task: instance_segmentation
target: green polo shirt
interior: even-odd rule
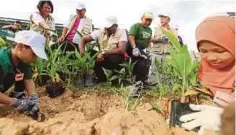
[[[11,49],[0,49],[0,92],[7,91],[5,90],[4,89],[4,81],[7,76],[7,75],[12,74],[15,76],[18,73],[24,73],[24,79],[32,79],[32,72],[29,64],[27,64],[20,62],[16,68],[14,64],[13,63],[11,53]]]
[[[133,25],[132,25],[129,32],[129,35],[131,35],[135,36],[135,40],[137,44],[141,46],[143,48],[147,48],[150,40],[152,36],[152,31],[150,27],[145,27],[140,24],[141,23],[137,23]]]

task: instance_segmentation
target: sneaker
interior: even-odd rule
[[[136,82],[134,85],[128,86],[129,91],[130,89],[129,96],[129,97],[133,97],[134,98],[139,97],[140,94],[142,89],[143,89],[143,83],[140,81]]]

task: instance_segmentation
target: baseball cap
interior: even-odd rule
[[[84,3],[78,3],[76,9],[79,10],[86,9],[86,7]]]
[[[158,17],[167,17],[171,18],[171,14],[168,12],[164,12],[160,14],[159,13]]]
[[[33,31],[23,30],[24,31],[20,31],[15,34],[14,42],[19,43],[21,43],[25,45],[30,46],[34,53],[39,57],[43,59],[47,60],[47,56],[45,52],[45,44],[46,40],[44,36],[38,33]]]
[[[105,20],[104,26],[105,28],[109,28],[113,25],[118,23],[117,18],[118,17],[112,16],[108,16],[110,17],[106,17]]]
[[[150,12],[144,12],[142,15],[143,18],[149,19],[153,19],[153,14]]]

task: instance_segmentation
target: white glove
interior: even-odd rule
[[[180,117],[180,122],[186,122],[182,124],[182,127],[187,129],[190,130],[191,130],[197,127],[201,126],[201,127],[198,133],[200,134],[198,135],[203,135],[205,129],[211,129],[215,131],[219,131],[220,130],[221,120],[221,114],[223,113],[223,109],[218,107],[211,106],[205,105],[191,105],[193,104],[189,105],[191,109],[195,111],[199,111],[199,112],[188,114]]]
[[[141,57],[141,53],[139,49],[137,48],[133,48],[132,52],[133,56],[139,57],[140,55]]]

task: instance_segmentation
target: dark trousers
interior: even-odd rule
[[[147,80],[149,71],[149,68],[151,64],[151,61],[149,59],[145,59],[141,57],[137,57],[133,56],[132,52],[133,48],[132,50],[131,46],[129,42],[127,45],[127,52],[130,57],[131,57],[132,61],[132,62],[136,62],[135,67],[134,65],[133,73],[136,77],[136,81],[140,81],[145,82]],[[142,48],[140,45],[136,44],[136,46],[140,51],[142,55],[146,55],[147,57],[147,54],[142,50],[146,48]]]
[[[104,57],[104,61],[100,62],[96,62],[95,64],[95,68],[94,68],[96,76],[97,76],[99,81],[101,82],[106,81],[106,77],[104,73],[103,68],[111,70],[118,69],[119,69],[119,64],[121,64],[124,60],[124,59],[121,55],[113,54],[111,55],[107,55]]]
[[[14,83],[15,85],[14,91],[17,92],[23,92],[25,90],[24,79],[21,81],[15,81],[15,75],[13,74],[9,74],[9,76],[8,74],[4,80],[3,84],[4,88],[4,91],[2,92],[6,92]]]
[[[63,42],[65,43],[62,44],[62,50],[66,52],[67,51],[73,51],[78,50],[79,52],[78,44],[71,42],[67,40]]]
[[[53,49],[57,49],[59,46],[60,45],[61,45],[61,49],[63,52],[72,51],[78,50],[79,52],[78,44],[76,44],[67,40],[66,39],[63,43],[59,44],[54,44],[50,47]]]

